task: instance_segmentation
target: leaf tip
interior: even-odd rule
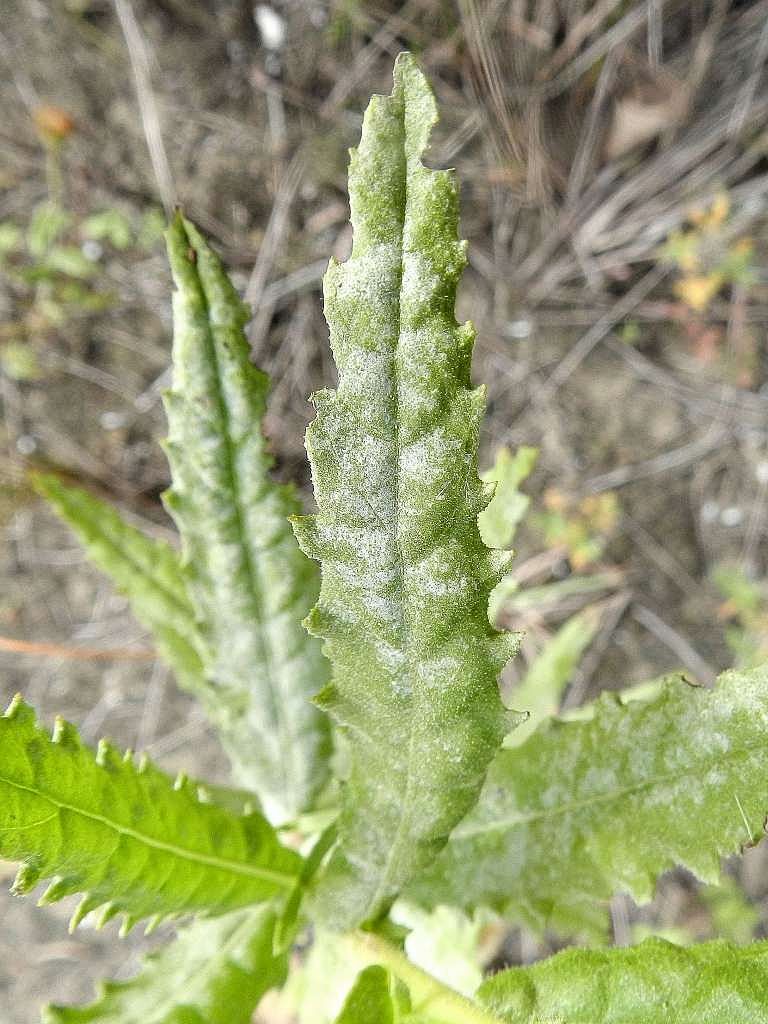
[[[118,934],[120,938],[125,938],[134,928],[139,918],[136,916],[126,912],[124,913],[122,922],[120,926]]]
[[[74,751],[81,748],[81,742],[77,730],[74,726],[61,716],[57,715],[55,719],[51,737],[52,742],[66,749]]]
[[[73,934],[88,914],[99,907],[100,903],[99,899],[86,892],[82,897],[70,920],[68,928],[69,934]]]
[[[153,933],[162,922],[164,918],[162,914],[155,914],[147,920],[144,929],[144,935],[147,936]]]
[[[96,921],[96,929],[99,930],[103,929],[107,923],[115,917],[120,911],[120,907],[112,901],[110,901],[103,905],[100,913]]]
[[[33,708],[25,702],[21,694],[17,692],[10,702],[4,714],[3,718],[15,720],[18,722],[28,722],[35,723],[36,717]]]
[[[30,860],[20,866],[18,869],[10,890],[11,894],[15,896],[21,896],[29,893],[36,885],[40,879],[41,875],[40,869],[34,865]]]
[[[98,742],[95,758],[97,765],[108,770],[115,770],[121,764],[122,760],[120,753],[107,738],[101,738]]]
[[[51,882],[40,897],[37,904],[40,907],[52,904],[58,901],[71,893],[71,889],[66,880],[60,876],[56,876]]]

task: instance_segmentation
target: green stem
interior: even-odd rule
[[[368,932],[356,931],[345,937],[353,956],[364,966],[379,965],[389,968],[407,987],[413,1003],[413,1011],[421,1014],[428,1013],[430,1019],[441,1024],[503,1024],[499,1019],[412,963],[398,948],[379,936]]]

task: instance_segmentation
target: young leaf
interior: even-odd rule
[[[427,904],[452,903],[467,907],[484,903],[507,908],[538,931],[551,927],[564,933],[585,931],[585,911],[623,889],[640,902],[651,898],[658,875],[676,865],[683,865],[704,881],[717,882],[721,858],[762,835],[768,800],[765,772],[765,738],[768,727],[768,665],[755,671],[723,673],[714,691],[690,686],[680,679],[667,680],[656,700],[622,703],[613,693],[601,696],[589,721],[547,721],[521,748],[501,750],[492,765],[478,805],[455,829],[448,845],[427,872],[412,885],[411,896]]]
[[[127,982],[108,982],[102,985],[96,1002],[84,1007],[49,1006],[43,1012],[43,1024],[249,1024],[255,1009],[267,990],[283,984],[287,971],[287,955],[275,957],[271,948],[276,915],[268,905],[236,912],[215,919],[198,921],[179,932],[178,937],[167,946],[146,958],[138,975]]]
[[[434,97],[410,54],[402,54],[395,65],[393,94],[374,97],[365,115],[361,143],[350,159],[350,192],[355,244],[347,264],[331,263],[325,279],[326,312],[339,376],[339,389],[316,394],[317,416],[306,434],[319,513],[295,521],[296,535],[307,554],[322,561],[322,591],[307,623],[333,663],[332,683],[317,698],[349,740],[350,766],[340,824],[341,840],[318,887],[314,911],[327,926],[344,929],[382,914],[410,876],[434,857],[455,824],[475,802],[488,764],[508,727],[496,676],[516,648],[512,636],[495,632],[488,622],[488,597],[508,559],[484,547],[476,518],[489,499],[477,476],[476,451],[485,393],[470,388],[470,361],[474,330],[454,319],[455,288],[466,261],[464,244],[457,240],[458,195],[453,174],[426,170],[421,161],[436,114]]]
[[[574,597],[585,597],[617,588],[624,581],[621,571],[611,570],[591,575],[572,574],[564,579],[536,586],[527,586],[521,590],[519,581],[512,572],[503,579],[492,595],[491,607],[514,613],[521,613],[532,610],[543,613],[559,603]]]
[[[570,949],[529,967],[517,967],[502,972],[485,981],[478,994],[484,1004],[510,1024],[536,1024],[543,1021],[563,1021],[569,1024],[646,1024],[651,1021],[693,1024],[763,1024],[768,1006],[768,941],[741,948],[719,941],[682,948],[660,939],[650,939],[635,947],[600,950]]]
[[[297,1024],[333,1024],[354,984],[362,965],[351,955],[343,935],[314,928],[313,943],[307,953],[291,972],[282,994],[291,1017],[296,1019]]]
[[[482,475],[482,479],[495,485],[493,497],[489,504],[478,516],[478,525],[486,546],[506,550],[511,548],[517,528],[530,506],[530,497],[520,491],[520,485],[532,473],[538,458],[538,448],[522,446],[514,454],[505,446],[497,451],[494,465]]]
[[[142,758],[136,765],[129,753],[123,756],[103,740],[96,754],[83,745],[74,727],[59,718],[50,738],[36,721],[33,710],[17,697],[0,720],[0,857],[24,861],[14,884],[14,892],[28,892],[39,880],[56,876],[40,902],[48,903],[74,893],[85,894],[72,922],[74,927],[86,913],[104,905],[104,920],[124,911],[127,927],[137,919],[193,912],[220,914],[291,891],[301,865],[300,857],[282,846],[270,824],[259,814],[237,816],[212,803],[200,803],[193,785],[182,778],[174,781]]]
[[[178,555],[169,545],[149,537],[124,521],[114,508],[83,490],[65,485],[55,475],[39,475],[35,477],[35,487],[48,501],[62,520],[76,533],[94,564],[112,578],[117,586],[126,596],[137,619],[153,633],[161,656],[176,672],[180,685],[196,693],[204,692],[203,668],[195,642],[197,630]]]
[[[482,981],[481,954],[481,937],[488,932],[496,919],[487,909],[478,910],[471,916],[455,908],[442,905],[429,912],[417,905],[401,899],[394,904],[390,913],[390,920],[409,930],[403,946],[410,961],[456,991],[470,997],[475,993]]]
[[[343,1008],[336,1020],[336,1024],[403,1024],[409,1022],[418,1023],[411,1013],[411,1002],[406,987],[384,967],[373,965],[364,969],[358,977],[344,1004]]]
[[[511,702],[517,710],[527,713],[529,717],[505,738],[504,745],[508,747],[517,747],[527,740],[545,718],[557,712],[564,691],[575,671],[584,652],[594,638],[600,623],[599,608],[590,606],[568,619],[548,641],[539,655],[533,662],[512,694]]]
[[[177,214],[168,232],[168,249],[176,290],[174,297],[174,390],[165,396],[170,430],[167,448],[174,486],[165,499],[181,533],[190,593],[200,621],[207,672],[218,693],[222,739],[232,759],[238,781],[255,789],[269,818],[279,824],[293,819],[310,805],[326,778],[329,741],[328,722],[308,700],[327,680],[328,670],[317,641],[303,630],[300,623],[318,594],[317,569],[297,547],[286,517],[300,510],[294,491],[269,479],[272,460],[259,425],[264,416],[268,383],[265,375],[251,364],[243,327],[249,316],[216,257],[192,225]]]

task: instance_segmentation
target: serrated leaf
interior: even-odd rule
[[[507,727],[496,678],[516,646],[508,634],[495,633],[488,620],[488,598],[508,559],[483,545],[476,520],[489,498],[477,475],[476,453],[485,393],[470,388],[471,325],[458,326],[454,316],[455,287],[466,261],[465,245],[457,240],[458,192],[452,172],[426,170],[421,161],[436,114],[434,97],[412,57],[403,53],[395,65],[393,94],[373,97],[365,116],[361,142],[350,158],[350,193],[354,239],[351,258],[343,266],[332,261],[325,279],[326,314],[339,375],[338,389],[313,396],[318,412],[306,435],[319,514],[297,520],[294,526],[303,549],[322,563],[322,593],[307,622],[333,664],[332,682],[317,699],[339,725],[349,743],[350,765],[340,822],[341,841],[316,892],[315,912],[328,926],[343,929],[382,914],[411,875],[434,858],[454,825],[475,802],[488,764]]]
[[[683,948],[659,939],[650,939],[636,947],[601,950],[569,949],[532,966],[508,969],[485,981],[478,994],[482,1002],[509,1024],[538,1024],[563,1021],[569,1024],[715,1024],[764,1024],[768,1017],[768,941],[741,948],[719,941]]]
[[[213,920],[201,920],[182,930],[170,944],[145,959],[137,976],[128,981],[103,983],[97,1001],[82,1007],[47,1006],[43,1013],[43,1024],[248,1024],[257,1005],[268,990],[283,983],[287,973],[287,954],[275,957],[271,947],[276,915],[268,905],[234,912]]]
[[[126,596],[137,619],[153,633],[160,654],[176,672],[180,685],[205,697],[207,693],[202,664],[196,643],[197,629],[178,554],[170,545],[149,537],[126,522],[113,507],[81,489],[66,485],[54,475],[37,475],[34,479],[36,489],[43,495],[63,521],[75,532],[93,563],[112,578],[120,591]]]
[[[13,889],[27,893],[39,880],[56,876],[41,900],[50,903],[72,893],[85,894],[73,923],[104,904],[105,919],[123,911],[130,922],[146,917],[196,912],[219,914],[290,892],[302,865],[299,857],[281,845],[274,830],[260,814],[235,815],[214,804],[199,802],[194,785],[177,782],[143,759],[136,764],[102,740],[97,754],[83,745],[74,727],[59,718],[51,736],[36,722],[33,710],[17,697],[0,721],[0,857],[23,862]]]
[[[607,901],[616,891],[626,891],[640,902],[651,899],[658,875],[675,865],[683,865],[704,881],[717,882],[721,857],[762,836],[768,801],[765,767],[766,731],[768,727],[768,665],[755,671],[723,673],[714,691],[690,686],[680,679],[666,681],[657,699],[623,704],[614,694],[604,694],[596,704],[591,720],[546,722],[521,748],[501,750],[493,763],[478,805],[455,829],[448,845],[427,872],[411,886],[410,895],[428,905],[451,903],[466,907],[483,904],[505,908],[539,932],[549,927],[564,933],[599,934],[602,915],[597,901]]]
[[[165,398],[170,431],[167,448],[174,483],[165,500],[181,532],[190,593],[199,618],[207,673],[218,691],[220,731],[239,783],[255,789],[269,818],[277,824],[292,820],[309,806],[326,779],[329,750],[329,725],[309,700],[327,681],[328,669],[317,641],[299,625],[318,594],[317,568],[299,551],[287,519],[301,508],[293,490],[270,479],[272,460],[260,427],[266,409],[267,377],[251,363],[243,327],[249,317],[217,258],[194,227],[178,214],[168,231],[168,248],[174,280],[174,388]]]

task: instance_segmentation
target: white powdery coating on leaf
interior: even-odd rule
[[[405,251],[402,258],[401,302],[405,310],[412,312],[430,302],[436,292],[441,288],[441,278],[436,274],[430,257],[421,252]]]
[[[442,655],[442,656],[426,659],[420,662],[416,667],[416,674],[425,685],[429,686],[435,683],[440,683],[447,678],[454,676],[462,670],[462,662],[453,655]]]
[[[398,243],[388,242],[375,245],[362,255],[356,255],[340,268],[341,272],[338,277],[338,288],[335,298],[341,302],[353,304],[362,308],[370,307],[375,308],[385,302],[391,303],[398,298],[397,284],[399,280],[401,259]]]
[[[403,650],[390,644],[383,640],[376,640],[375,647],[379,661],[389,672],[400,677],[408,666],[407,657],[407,653]],[[410,693],[410,685],[406,678],[405,682],[399,679],[396,685],[405,686]]]
[[[435,483],[445,479],[447,474],[455,468],[456,453],[461,450],[462,444],[459,439],[448,434],[444,427],[439,427],[430,433],[424,435],[402,449],[399,454],[399,468],[402,476],[413,478],[417,483],[426,484]]]
[[[434,102],[421,74],[407,57],[398,63],[394,96],[374,98],[366,114],[361,145],[351,158],[350,193],[355,240],[349,262],[331,266],[325,282],[326,310],[339,377],[338,391],[319,411],[308,435],[318,509],[316,549],[323,559],[323,588],[314,621],[334,666],[334,687],[329,706],[350,741],[350,766],[339,829],[340,842],[318,887],[319,916],[344,929],[380,914],[411,875],[428,862],[475,798],[485,770],[505,730],[505,713],[498,694],[495,649],[483,597],[496,581],[495,562],[482,545],[475,518],[482,501],[475,456],[482,395],[468,391],[468,368],[473,332],[456,324],[452,309],[456,279],[466,259],[457,237],[457,189],[451,175],[426,170],[420,160],[435,114]],[[333,610],[346,605],[343,629]]]
[[[377,593],[370,592],[365,595],[363,600],[366,607],[373,617],[388,623],[402,625],[404,618],[403,612],[401,604],[392,597],[388,597]]]
[[[386,531],[364,525],[352,526],[342,523],[324,524],[321,528],[321,538],[341,555],[347,555],[356,561],[362,559],[366,564],[366,572],[369,567],[375,567],[377,572],[382,566],[391,565],[393,560],[392,536]],[[361,581],[365,584],[365,576]]]
[[[363,348],[351,348],[345,353],[344,366],[340,381],[340,390],[372,404],[385,405],[393,401],[395,393],[394,360],[391,347],[372,347],[381,343],[381,339],[370,338],[371,347]]]

